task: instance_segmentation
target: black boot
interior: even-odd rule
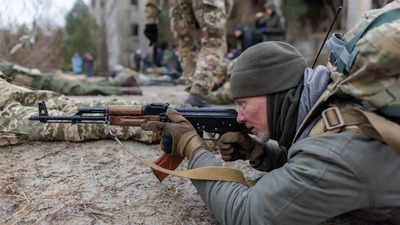
[[[189,94],[189,95],[184,102],[185,105],[190,105],[194,107],[207,107],[211,106],[205,101],[205,99],[198,95],[193,94]]]

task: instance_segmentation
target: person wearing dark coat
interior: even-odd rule
[[[253,35],[251,31],[248,27],[244,26],[238,26],[237,28],[236,26],[234,33],[237,40],[239,41],[240,45],[240,50],[239,54],[245,51],[246,49],[254,44],[253,37]]]
[[[265,10],[265,14],[264,17],[258,18],[256,21],[256,33],[261,34],[262,34],[264,42],[265,41],[281,41],[285,39],[286,33],[286,27],[282,22],[281,16],[279,14],[276,10],[276,6],[274,4],[270,3],[266,3],[264,6]]]

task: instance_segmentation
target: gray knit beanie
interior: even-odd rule
[[[274,12],[276,9],[276,7],[274,3],[268,3],[268,2],[264,4],[264,9],[268,9],[269,8],[273,10]]]
[[[263,96],[287,90],[296,86],[302,80],[304,71],[307,66],[305,59],[294,47],[286,43],[277,41],[270,41],[266,42],[262,42],[247,49],[238,57],[232,72],[231,83],[231,90],[234,99],[238,98],[259,96]]]

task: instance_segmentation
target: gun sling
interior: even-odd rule
[[[187,170],[170,170],[163,168],[159,166],[154,163],[144,159],[133,153],[128,151],[133,157],[139,161],[155,170],[168,174],[191,179],[202,180],[225,181],[235,182],[243,184],[249,186],[248,182],[245,179],[243,173],[239,170],[231,168],[223,167],[206,167],[198,168]]]

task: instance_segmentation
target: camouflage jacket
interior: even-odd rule
[[[233,0],[163,0],[147,0],[145,7],[145,14],[146,22],[147,24],[151,24],[158,23],[158,17],[160,13],[161,9],[161,5],[162,3],[167,4],[169,4],[170,8],[174,7],[175,5],[185,1],[191,2],[192,1],[202,1],[204,5],[209,5],[213,6],[218,5],[218,2],[223,1],[225,1],[225,3],[227,15],[229,15],[232,9],[233,5]]]

